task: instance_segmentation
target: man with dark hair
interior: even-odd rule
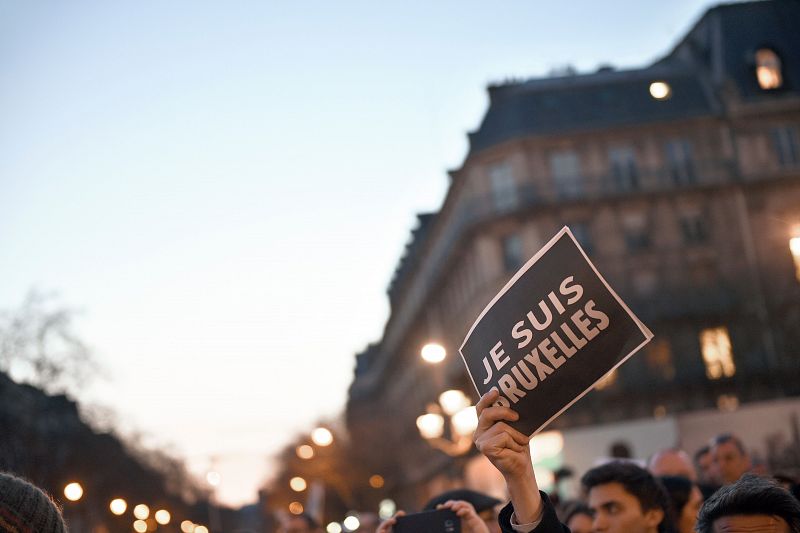
[[[713,439],[711,449],[713,460],[715,473],[719,476],[719,481],[724,485],[730,484],[735,482],[744,474],[752,468],[751,460],[745,449],[743,444],[740,439],[731,434],[721,434]]]
[[[700,510],[697,522],[696,529],[699,533],[718,533],[742,531],[772,533],[800,533],[800,503],[787,491],[772,481],[750,474],[746,474],[734,484],[723,487],[707,500]]]
[[[582,484],[588,495],[588,504],[594,515],[593,528],[600,531],[615,532],[663,533],[667,531],[668,512],[669,506],[668,498],[663,488],[648,471],[630,462],[612,462],[590,469],[582,478]]]
[[[558,521],[554,508],[547,495],[539,491],[532,464],[528,437],[508,425],[505,421],[515,421],[520,417],[514,410],[494,404],[499,394],[495,389],[484,395],[476,406],[479,417],[479,423],[474,436],[477,447],[503,475],[512,501],[501,511],[499,520],[503,533],[564,533],[570,530]],[[614,462],[594,468],[585,474],[582,481],[588,492],[588,503],[593,515],[593,530],[608,533],[664,533],[668,526],[668,502],[666,494],[651,474],[637,465],[627,462]]]

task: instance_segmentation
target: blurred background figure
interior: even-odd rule
[[[292,515],[286,518],[278,529],[278,533],[320,533],[322,531],[316,521],[307,513],[302,513],[298,515]]]
[[[668,448],[656,452],[650,459],[648,463],[648,470],[655,476],[680,476],[693,481],[697,481],[697,475],[691,459],[685,451],[675,448]]]
[[[752,462],[743,445],[740,439],[731,434],[722,434],[715,437],[712,442],[711,451],[713,459],[714,471],[719,476],[719,480],[722,485],[727,485],[735,482],[752,468]]]
[[[593,519],[591,510],[585,503],[578,501],[571,501],[564,503],[562,515],[563,519],[562,522],[567,525],[572,533],[591,533]]]
[[[686,477],[676,476],[662,476],[658,478],[666,490],[670,500],[674,526],[677,533],[690,533],[694,532],[698,514],[704,499],[699,487],[692,481]]]
[[[66,527],[60,511],[54,501],[40,489],[24,480],[7,473],[0,473],[0,531],[14,533],[66,533]]]

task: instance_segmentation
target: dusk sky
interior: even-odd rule
[[[256,501],[256,489],[272,472],[271,457],[294,437],[341,414],[354,367],[354,354],[381,335],[388,313],[386,289],[419,212],[438,209],[447,188],[447,170],[459,167],[466,153],[466,133],[477,128],[487,105],[486,85],[506,80],[540,77],[569,64],[586,73],[605,63],[620,68],[642,66],[666,53],[712,3],[705,0],[578,2],[507,1],[500,3],[457,1],[407,3],[211,1],[130,2],[2,0],[0,10],[0,310],[19,307],[30,288],[59,293],[58,301],[79,311],[75,327],[94,352],[104,374],[81,390],[78,401],[113,408],[121,435],[143,433],[149,445],[169,449],[201,477],[214,461],[223,478],[219,499],[232,505]]]

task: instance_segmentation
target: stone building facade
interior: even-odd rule
[[[346,412],[351,439],[363,450],[364,463],[387,478],[386,491],[411,509],[439,486],[436,481],[449,472],[457,476],[467,458],[452,458],[432,448],[418,433],[414,423],[444,389],[459,388],[476,398],[457,351],[474,319],[517,269],[563,226],[568,224],[608,282],[654,332],[657,339],[566,412],[552,426],[567,429],[716,408],[730,410],[750,402],[800,396],[800,64],[800,3],[790,0],[722,4],[707,11],[674,48],[653,64],[630,70],[601,69],[596,72],[489,86],[490,105],[478,129],[469,134],[470,149],[461,167],[450,172],[450,186],[439,212],[421,215],[389,289],[391,312],[381,340],[359,354]],[[435,368],[420,360],[420,347],[431,340],[444,345],[449,357]]]

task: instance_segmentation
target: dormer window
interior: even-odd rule
[[[783,80],[781,70],[781,61],[777,54],[772,50],[768,48],[761,48],[755,52],[756,74],[759,85],[762,90],[772,90],[780,88],[783,84]]]

